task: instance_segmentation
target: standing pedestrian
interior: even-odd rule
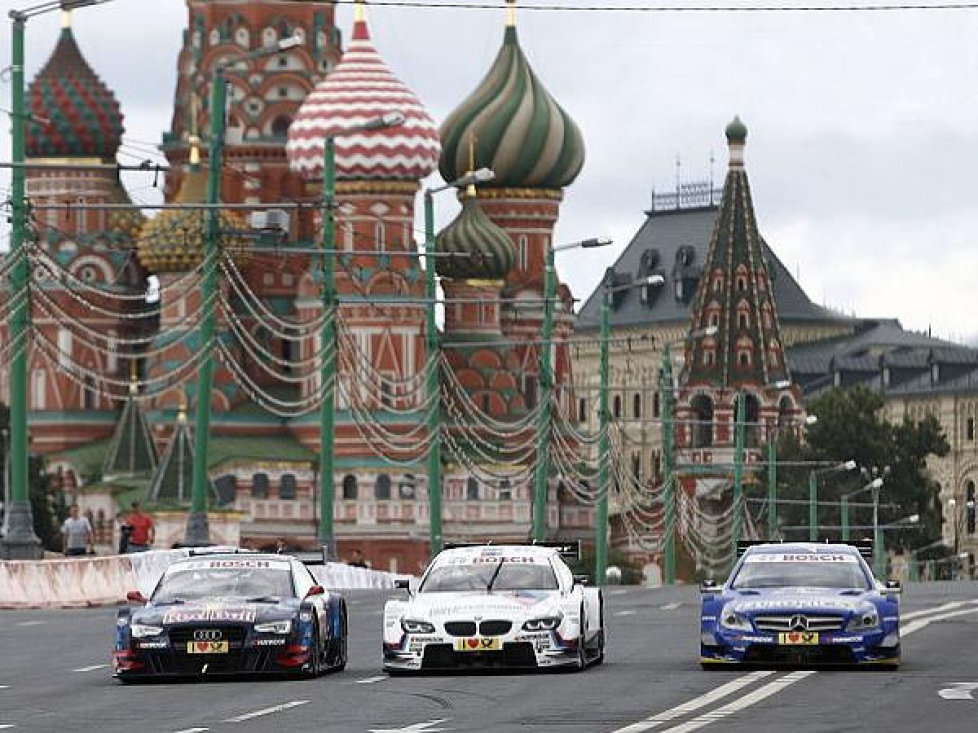
[[[87,554],[89,548],[93,548],[94,542],[94,534],[91,524],[87,518],[80,515],[78,504],[71,504],[69,511],[69,516],[64,522],[61,529],[63,542],[63,552],[65,556],[79,556]]]
[[[155,525],[151,516],[142,511],[140,501],[132,501],[132,510],[125,523],[131,528],[127,550],[129,554],[148,551],[155,541]]]

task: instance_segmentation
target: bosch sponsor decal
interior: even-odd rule
[[[841,563],[858,564],[857,556],[846,553],[752,553],[744,557],[744,564],[761,563]]]
[[[239,558],[227,559],[198,560],[178,563],[172,565],[167,569],[168,573],[190,570],[236,569],[264,569],[289,570],[290,566],[288,561]]]
[[[165,611],[162,618],[162,624],[169,624],[220,621],[230,621],[248,623],[254,623],[257,618],[257,613],[255,609],[239,607],[209,607],[197,609],[188,609],[170,608]]]

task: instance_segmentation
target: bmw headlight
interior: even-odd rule
[[[254,631],[260,633],[288,634],[291,630],[291,619],[285,619],[276,621],[255,624]]]
[[[848,623],[847,630],[852,631],[873,629],[879,627],[879,614],[874,610],[855,614]]]
[[[731,611],[725,610],[721,616],[721,624],[725,629],[744,631],[752,631],[753,629],[750,621],[745,617],[735,612]]]
[[[543,617],[526,621],[523,625],[523,630],[530,632],[547,631],[555,630],[560,624],[562,620],[562,616],[551,616],[549,617]]]
[[[435,629],[434,625],[426,621],[406,619],[402,619],[400,623],[403,631],[410,634],[431,634],[435,633]]]
[[[138,638],[153,637],[161,635],[164,627],[135,623],[133,623],[130,628],[130,633],[133,638]]]

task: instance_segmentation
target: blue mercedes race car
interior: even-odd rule
[[[280,555],[214,553],[193,555],[168,566],[148,600],[138,591],[131,591],[128,599],[142,606],[122,609],[117,614],[113,663],[114,675],[124,682],[153,676],[206,676],[245,673],[285,673],[315,676],[328,669],[344,669],[347,658],[347,609],[343,598],[321,587],[303,563],[291,557]]]
[[[726,664],[859,665],[870,664],[896,669],[900,663],[899,582],[878,583],[857,547],[846,544],[751,544],[735,565],[725,586],[706,580],[702,587],[700,662],[704,669]]]

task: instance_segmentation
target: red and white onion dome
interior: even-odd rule
[[[336,175],[339,180],[386,180],[419,181],[437,168],[440,152],[440,139],[437,127],[415,94],[394,76],[373,45],[366,22],[361,16],[355,21],[352,41],[336,67],[309,95],[301,106],[288,131],[287,152],[292,170],[309,181],[322,178],[324,142],[325,136],[334,135]],[[403,123],[395,127],[346,134],[342,131],[397,111],[405,117]]]

